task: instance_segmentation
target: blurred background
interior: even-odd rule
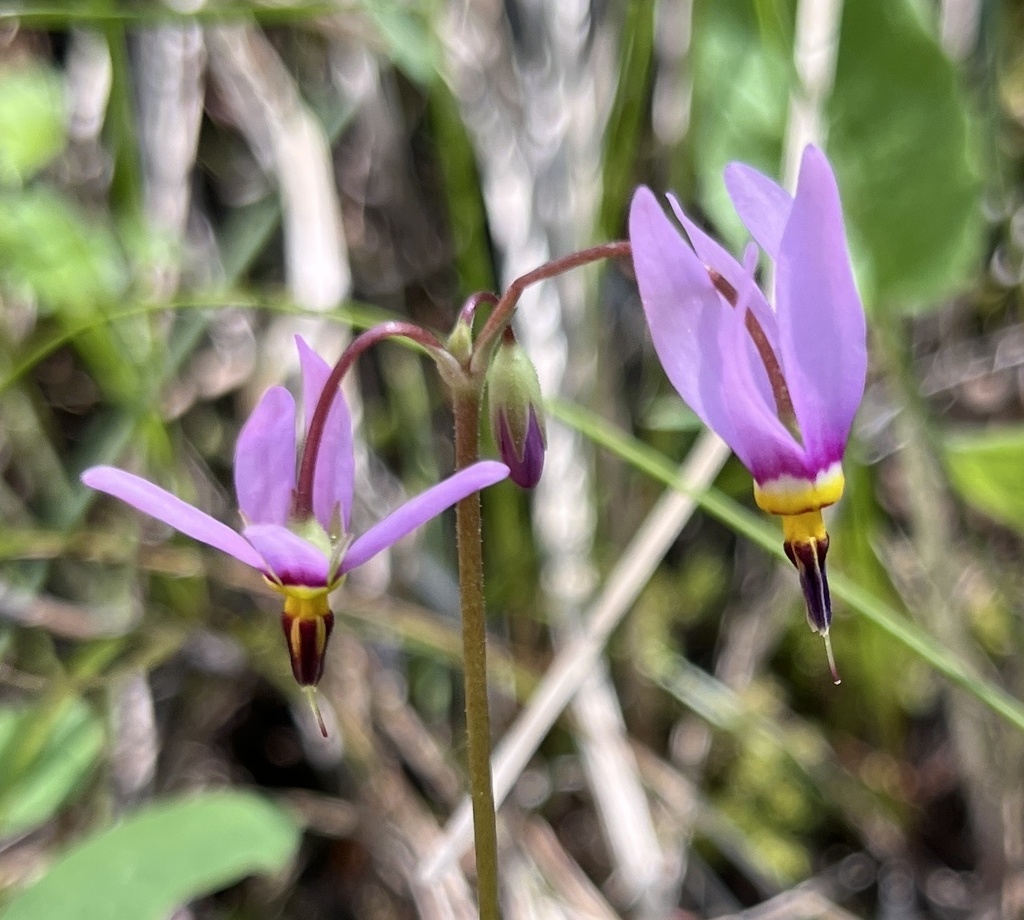
[[[332,602],[338,618],[320,698],[331,732],[324,741],[290,675],[277,598],[243,567],[78,484],[84,467],[109,462],[146,476],[230,524],[237,522],[230,464],[239,427],[269,384],[297,385],[293,334],[302,333],[330,363],[359,328],[399,315],[446,334],[469,293],[495,289],[556,256],[622,236],[634,186],[670,190],[736,252],[746,241],[720,178],[733,158],[790,182],[804,142],[822,143],[837,172],[870,333],[869,385],[845,464],[848,492],[829,520],[836,615],[832,634],[843,685],[832,687],[821,642],[807,630],[796,574],[781,555],[779,526],[755,513],[749,473],[726,455],[673,393],[654,357],[628,263],[602,264],[528,290],[515,322],[552,404],[546,474],[532,495],[504,483],[484,495],[492,676],[504,907],[507,918],[816,917],[987,918],[1024,916],[1024,574],[1024,323],[1024,5],[1014,0],[378,0],[70,0],[6,2],[0,18],[0,918],[473,917],[473,872],[464,819],[465,754],[452,517],[444,516],[352,575]],[[452,470],[451,413],[435,370],[412,350],[388,343],[361,360],[346,385],[357,428],[356,532]],[[670,487],[680,463],[700,502]]]

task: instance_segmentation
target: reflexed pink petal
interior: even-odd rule
[[[792,196],[772,180],[746,164],[736,162],[728,165],[724,173],[725,184],[736,210],[744,224],[758,243],[772,258],[777,260],[783,235],[793,202]]]
[[[749,311],[753,312],[768,344],[770,352],[781,369],[782,362],[775,315],[768,306],[763,294],[755,281],[760,252],[755,242],[748,242],[744,251],[743,269],[745,273],[737,294],[738,304],[741,300],[746,303]],[[750,354],[755,356],[749,364],[753,384],[759,392],[761,401],[766,405],[775,406],[776,402],[765,358],[761,355],[756,343],[748,327],[747,332],[749,343],[745,346]]]
[[[649,189],[640,186],[634,194],[629,214],[629,229],[635,271],[641,299],[658,357],[670,381],[683,399],[705,424],[732,446],[735,434],[731,415],[725,407],[726,394],[722,385],[722,353],[720,345],[727,318],[732,311],[725,306],[710,280],[704,266],[674,227]]]
[[[744,286],[745,278],[750,277],[756,267],[756,259],[753,268],[743,266],[725,249],[715,240],[698,226],[687,216],[675,197],[671,194],[667,196],[673,209],[684,228],[698,257],[703,264],[715,270],[737,290]],[[760,323],[773,349],[777,350],[777,336],[776,321],[772,307],[768,303],[760,289],[755,288],[750,295],[750,308]]]
[[[699,258],[707,266],[714,269],[728,281],[737,292],[744,290],[749,290],[748,305],[758,322],[772,351],[778,359],[780,354],[776,316],[758,286],[750,284],[756,272],[759,253],[756,246],[749,243],[745,251],[744,264],[741,264],[712,238],[693,223],[685,214],[675,197],[668,195],[672,206],[684,227]],[[771,402],[772,396],[770,381],[762,365],[759,369],[755,364],[754,380],[766,400]],[[728,309],[735,309],[730,303]],[[723,295],[723,304],[727,302]]]
[[[811,145],[804,152],[794,204],[782,241],[777,270],[777,294],[780,341],[786,374],[808,455],[823,466],[840,459],[864,389],[866,369],[866,330],[863,309],[854,282],[844,230],[840,200],[833,173],[823,153]]]
[[[349,410],[344,396],[339,389],[329,413],[317,459],[313,491],[313,508],[316,518],[325,529],[330,530],[335,507],[340,504],[342,524],[348,532],[353,498],[354,462],[352,428]],[[331,371],[329,365],[318,356],[300,336],[296,336],[303,378],[303,401],[307,433],[316,406]]]
[[[763,364],[746,328],[742,305],[753,284],[752,280],[747,282],[748,289],[740,292],[740,306],[730,314],[726,343],[722,346],[729,358],[724,365],[721,387],[729,393],[728,409],[731,413],[735,434],[730,446],[758,482],[765,482],[784,474],[799,477],[807,473],[804,451],[779,419],[773,395],[766,395],[755,382],[755,372],[762,372]]]
[[[456,473],[407,502],[355,540],[346,553],[340,568],[341,573],[345,573],[357,567],[470,494],[494,484],[508,477],[509,469],[505,464],[495,461],[482,461]]]
[[[243,535],[266,561],[265,566],[282,584],[315,587],[326,586],[328,574],[328,561],[324,553],[284,527],[268,524],[261,524],[244,528]]]
[[[247,522],[283,525],[287,520],[291,507],[296,473],[295,406],[291,395],[284,387],[276,386],[266,391],[240,432],[235,451],[235,486],[240,509]]]
[[[704,265],[715,270],[724,277],[735,290],[742,285],[744,274],[743,268],[729,251],[722,246],[692,220],[687,215],[675,195],[669,193],[666,197],[686,233],[697,256]]]
[[[163,522],[187,536],[220,550],[257,569],[264,569],[264,559],[234,530],[147,480],[119,469],[107,466],[99,466],[86,470],[81,477],[83,483],[89,487],[116,497],[142,512]]]
[[[778,357],[781,353],[779,349],[776,317],[760,289],[752,281],[756,271],[759,252],[756,246],[748,244],[745,253],[744,264],[740,264],[732,255],[688,218],[674,196],[668,195],[673,209],[684,227],[698,257],[704,265],[717,271],[738,293],[746,290],[748,307],[757,320],[773,353]],[[773,402],[771,384],[762,362],[758,361],[752,369],[753,380],[767,404]],[[729,311],[736,308],[722,295],[722,306]]]

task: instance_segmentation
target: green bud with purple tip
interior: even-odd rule
[[[495,353],[488,372],[488,396],[491,431],[503,461],[510,469],[510,479],[522,488],[527,489],[534,487],[542,475],[546,445],[545,421],[540,386],[536,370],[526,353],[519,345],[509,327]]]

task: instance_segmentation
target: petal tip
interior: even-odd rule
[[[630,237],[634,235],[636,223],[641,221],[646,222],[658,216],[664,216],[664,211],[657,196],[649,187],[641,185],[634,192],[630,204],[629,217]]]
[[[98,488],[98,484],[102,482],[105,477],[105,473],[114,468],[107,466],[99,465],[88,468],[81,473],[79,479],[85,485],[91,488]]]

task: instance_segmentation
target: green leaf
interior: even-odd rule
[[[46,716],[35,707],[4,708],[0,712],[0,834],[12,834],[40,824],[49,818],[81,785],[90,773],[103,746],[104,734],[101,722],[84,702],[72,698],[57,714],[52,724],[45,724]],[[45,732],[41,740],[42,746],[26,764],[13,775],[9,772],[18,760],[23,741],[28,737],[37,722]]]
[[[433,4],[419,4],[409,5],[391,0],[363,0],[363,8],[378,30],[386,45],[386,50],[394,65],[412,80],[424,86],[433,82],[440,69],[441,54],[439,44],[429,18]]]
[[[982,221],[976,135],[956,68],[941,50],[932,28],[922,21],[912,0],[862,0],[844,5],[835,87],[828,111],[830,118],[828,151],[838,175],[852,247],[871,268],[866,275],[865,300],[917,308],[936,306],[939,299],[964,283],[980,255]]]
[[[747,0],[718,0],[714,3],[698,4],[695,13],[693,53],[694,80],[693,95],[694,114],[692,136],[701,204],[714,221],[715,227],[737,253],[749,236],[738,217],[725,189],[722,174],[727,163],[735,159],[777,176],[782,153],[782,137],[787,113],[792,70],[788,35],[782,35],[782,14],[766,16],[772,24],[771,32],[764,32],[757,15],[765,4],[752,4]]]
[[[622,232],[622,219],[635,185],[635,173],[646,110],[635,101],[647,95],[654,63],[655,4],[650,0],[635,0],[626,5],[619,45],[619,57],[615,96],[607,124],[603,157],[603,194],[598,226],[602,235],[614,239]]]
[[[926,309],[964,283],[978,262],[982,237],[977,131],[955,65],[946,57],[913,0],[860,0],[844,4],[833,93],[826,107],[827,151],[839,180],[848,234],[862,294],[867,304],[886,303],[905,309]],[[741,160],[777,178],[795,73],[792,61],[790,6],[777,0],[719,0],[697,6],[695,21],[693,142],[700,202],[732,249],[738,252],[749,236],[737,217],[725,189],[721,171],[730,160]]]
[[[64,87],[58,72],[46,67],[34,65],[0,71],[0,185],[20,185],[48,163],[64,148],[65,140]]]
[[[0,920],[34,920],[57,917],[66,920],[161,920],[192,899],[225,887],[252,873],[280,871],[293,856],[299,840],[298,829],[283,811],[257,795],[238,792],[213,792],[194,797],[162,802],[139,811],[121,823],[90,836],[61,857],[37,882],[21,893],[0,912]]]
[[[474,150],[454,97],[444,81],[435,81],[428,98],[431,127],[436,138],[437,151],[444,151],[436,160],[443,177],[447,200],[447,211],[460,287],[464,291],[491,290],[496,286],[486,212],[481,191],[481,180],[477,170]]]
[[[40,311],[56,318],[65,329],[78,326],[83,319],[99,315],[121,301],[128,284],[128,272],[119,246],[112,233],[98,220],[88,220],[64,198],[46,187],[34,187],[22,193],[0,193],[0,282],[8,289],[27,291],[39,301]],[[152,368],[151,339],[146,323],[122,323],[116,330],[100,326],[76,339],[76,344],[108,399],[123,403],[134,403],[146,392],[139,380],[140,372]]]
[[[88,222],[63,198],[47,188],[35,188],[24,193],[0,195],[0,277],[10,285],[24,285],[30,288],[46,308],[82,313],[94,304],[115,300],[127,283],[127,273],[117,245],[112,235],[94,221]]]
[[[1024,427],[1015,427],[951,436],[945,442],[945,460],[952,484],[967,503],[998,521],[1024,533],[1024,491],[1021,487],[1021,472],[1024,467]]]

